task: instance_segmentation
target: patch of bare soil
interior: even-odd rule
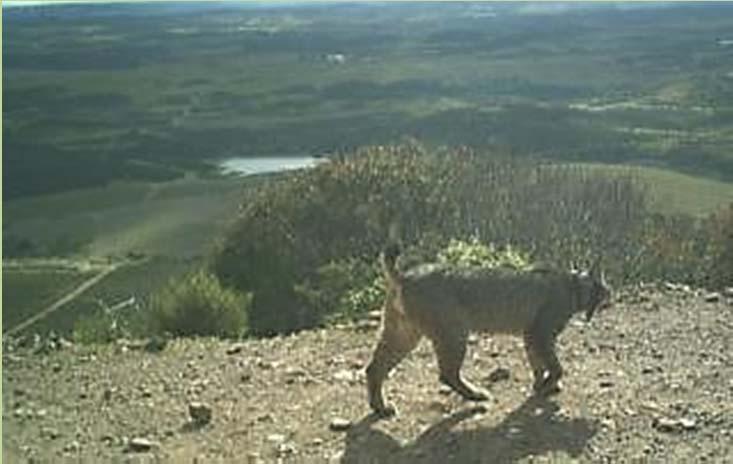
[[[212,340],[174,340],[158,353],[127,342],[97,347],[70,346],[39,353],[28,348],[3,351],[3,462],[194,462],[491,463],[576,461],[581,462],[729,462],[733,453],[733,295],[711,295],[676,285],[624,288],[615,306],[600,314],[588,325],[574,319],[559,340],[559,354],[566,371],[563,392],[546,400],[530,397],[530,379],[520,338],[479,336],[472,342],[464,369],[467,378],[491,392],[491,399],[481,405],[465,402],[439,386],[434,356],[426,341],[400,365],[386,385],[386,397],[399,408],[397,417],[380,421],[370,415],[366,401],[364,372],[377,336],[375,325],[366,323],[301,333],[294,336],[237,343]]]

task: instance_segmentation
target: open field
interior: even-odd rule
[[[51,271],[3,270],[3,330],[8,330],[40,311],[43,307],[47,306],[91,276],[86,273],[80,273],[68,270],[64,271]]]
[[[148,296],[170,280],[195,267],[199,260],[159,256],[135,262],[118,263],[117,268],[66,303],[50,312],[21,330],[16,335],[24,333],[46,333],[51,330],[68,336],[74,329],[77,321],[96,312],[103,311],[123,301],[134,300],[133,304],[126,306],[124,310],[131,311],[137,310],[146,303]],[[99,275],[104,269],[88,270],[84,272],[71,269],[57,269],[42,267],[34,268],[32,264],[24,264],[21,260],[15,268],[3,270],[4,291],[3,296],[3,331],[8,332],[79,288],[81,284]]]
[[[178,180],[161,183],[114,183],[107,186],[28,198],[5,202],[4,207],[6,253],[13,253],[13,243],[17,248],[22,242],[22,249],[14,251],[27,255],[53,255],[71,253],[84,256],[106,256],[123,255],[130,252],[159,255],[190,256],[203,254],[207,246],[236,211],[237,205],[244,197],[245,187],[242,179],[205,179],[183,178]]]
[[[5,203],[6,226],[4,231],[5,253],[14,253],[6,244],[15,244],[16,250],[32,256],[62,254],[70,257],[65,261],[30,258],[18,259],[3,268],[3,325],[6,330],[52,303],[83,281],[93,276],[95,271],[72,265],[92,259],[117,261],[128,256],[150,256],[148,260],[124,265],[94,287],[47,318],[31,326],[28,330],[44,332],[50,329],[63,332],[69,332],[79,316],[134,296],[140,300],[171,278],[191,267],[200,258],[236,212],[238,202],[242,201],[246,187],[240,178],[200,180],[186,178],[166,183],[117,183],[104,187],[28,198]]]

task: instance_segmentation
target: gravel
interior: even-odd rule
[[[531,381],[520,338],[479,336],[469,347],[463,374],[474,383],[492,392],[488,401],[480,405],[463,401],[450,391],[442,395],[430,343],[424,342],[398,367],[387,382],[385,394],[398,410],[397,417],[382,421],[370,416],[366,398],[364,370],[376,342],[377,325],[359,324],[304,332],[291,336],[231,343],[212,339],[172,339],[159,353],[133,348],[134,343],[99,346],[66,345],[60,350],[36,350],[31,343],[3,356],[3,457],[9,462],[67,462],[127,462],[131,452],[150,457],[150,462],[267,462],[418,463],[543,462],[575,460],[579,462],[727,462],[733,451],[733,308],[711,294],[670,282],[621,289],[615,306],[598,314],[589,325],[573,321],[559,340],[559,356],[565,369],[562,392],[547,400],[529,398]]]

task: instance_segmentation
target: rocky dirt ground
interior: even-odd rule
[[[733,462],[733,294],[710,294],[674,284],[623,288],[614,307],[597,315],[590,325],[574,320],[560,339],[560,357],[566,369],[563,392],[547,400],[529,398],[530,379],[519,338],[478,336],[471,345],[464,375],[491,392],[491,399],[480,406],[465,402],[440,387],[431,347],[425,341],[396,371],[386,385],[386,395],[399,408],[397,417],[380,421],[369,414],[365,396],[364,370],[378,333],[372,321],[278,338],[237,343],[212,340],[172,340],[161,352],[148,352],[131,342],[97,347],[63,345],[53,350],[7,349],[3,352],[3,462],[233,462],[336,463],[673,462]]]

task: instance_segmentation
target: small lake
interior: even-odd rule
[[[312,167],[320,163],[327,161],[327,158],[321,158],[302,156],[295,156],[291,157],[282,156],[278,157],[241,157],[225,159],[217,164],[226,173],[236,173],[242,175],[249,175],[285,171]]]

